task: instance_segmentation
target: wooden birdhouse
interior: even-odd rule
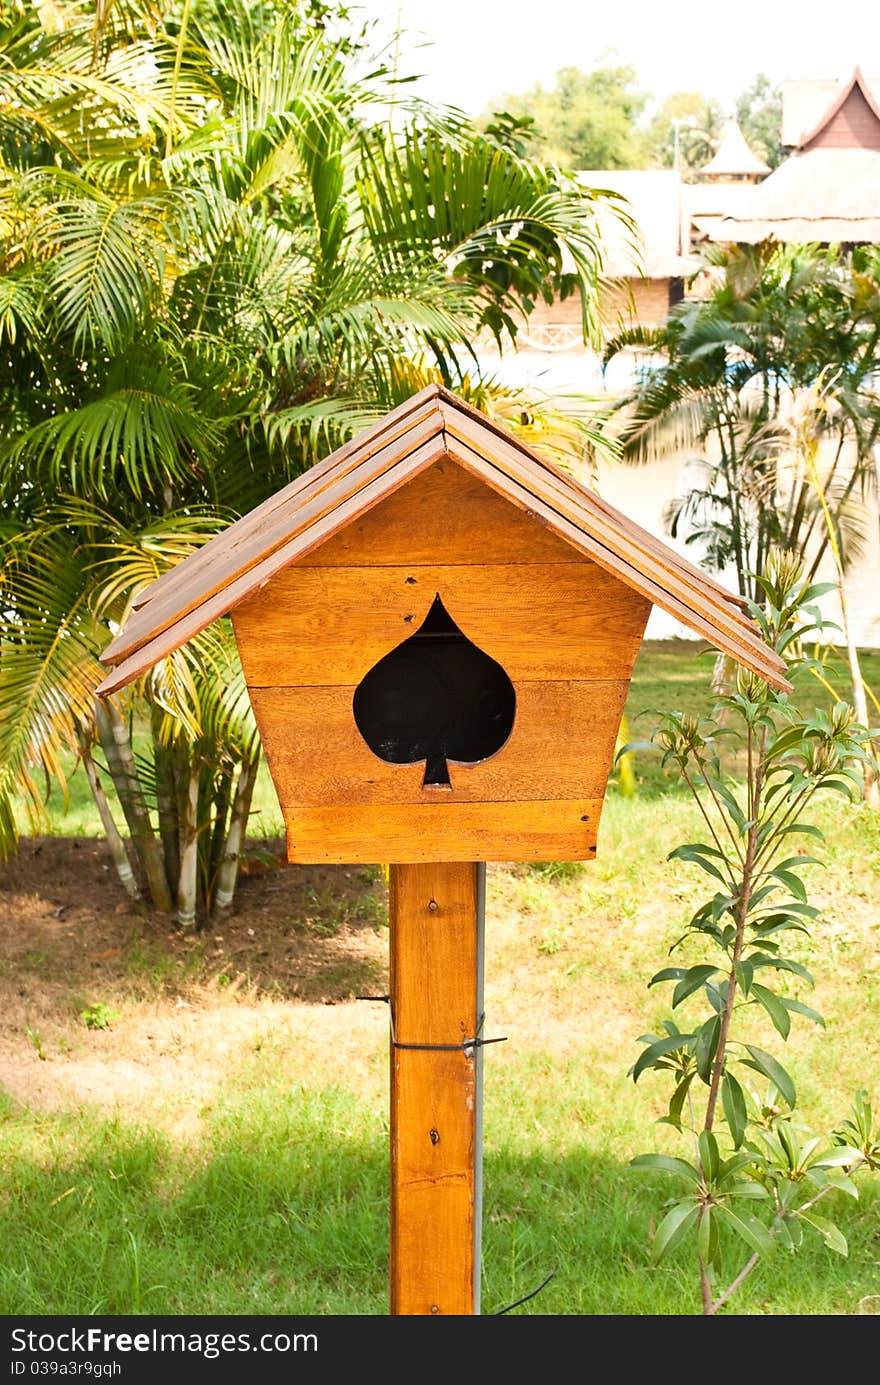
[[[740,599],[456,396],[432,385],[206,544],[148,590],[102,660],[115,665],[98,692],[111,695],[219,617],[231,613],[249,691],[286,825],[289,860],[300,863],[390,862],[391,1137],[391,1306],[395,1314],[475,1313],[479,1303],[481,1056],[485,1042],[482,985],[484,861],[591,859],[631,673],[652,603],[777,687],[786,687],[783,662],[761,640]]]
[[[470,406],[432,385],[235,524],[155,584],[103,658],[118,665],[102,686],[105,693],[119,687],[219,616],[231,612],[248,688],[287,829],[289,859],[297,863],[589,859],[592,855],[624,701],[652,602],[771,682],[783,683],[782,663],[765,647],[738,598]]]

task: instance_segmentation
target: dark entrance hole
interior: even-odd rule
[[[438,594],[419,630],[375,664],[355,690],[353,704],[355,723],[368,746],[379,758],[393,764],[425,763],[424,785],[451,787],[448,763],[475,764],[496,754],[506,743],[514,726],[516,691],[502,666],[474,645],[452,620]]]

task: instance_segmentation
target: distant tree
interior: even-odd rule
[[[537,84],[525,93],[505,95],[501,101],[504,117],[515,120],[517,133],[527,139],[529,154],[568,169],[643,167],[646,154],[644,136],[638,125],[648,97],[638,88],[635,70],[631,66],[608,64],[589,72],[573,67],[562,68],[556,75],[555,84],[549,89]],[[485,115],[483,123],[498,123],[500,115],[495,112]],[[520,123],[530,119],[531,126]]]
[[[716,150],[724,124],[724,115],[719,102],[695,90],[672,93],[663,103],[654,116],[647,131],[646,144],[651,161],[663,167],[675,167],[677,146],[678,164],[685,178],[699,171],[712,157]]]
[[[782,105],[781,88],[773,85],[767,75],[762,73],[738,97],[735,109],[736,117],[747,141],[754,152],[772,168],[776,168],[785,157],[781,139]]]

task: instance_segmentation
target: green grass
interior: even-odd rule
[[[384,1037],[367,1054],[328,1049],[306,1063],[296,1026],[265,1043],[232,1053],[222,1090],[208,1101],[192,1096],[199,1118],[183,1136],[164,1135],[161,1122],[112,1120],[82,1101],[54,1113],[0,1101],[0,1314],[386,1313],[387,1215],[387,1049]],[[542,1294],[519,1311],[540,1314],[682,1315],[700,1311],[695,1270],[684,1250],[659,1267],[651,1263],[650,1236],[674,1187],[664,1178],[629,1169],[633,1154],[660,1146],[679,1152],[674,1132],[655,1123],[663,1110],[663,1086],[650,1074],[635,1087],[626,1072],[640,1049],[635,1039],[664,1015],[663,997],[645,988],[701,894],[696,870],[666,863],[668,849],[695,832],[697,813],[677,782],[663,779],[649,755],[637,756],[638,796],[610,794],[595,864],[494,867],[490,870],[487,973],[487,1033],[508,1033],[510,1042],[486,1050],[484,1312],[498,1310],[556,1274]],[[853,1090],[874,1083],[880,1067],[880,826],[862,808],[828,803],[814,815],[827,834],[827,869],[815,872],[810,891],[824,911],[812,942],[798,944],[818,981],[809,999],[828,1019],[825,1031],[797,1023],[787,1053],[806,1118],[828,1129],[844,1115]],[[858,1205],[844,1199],[832,1210],[850,1243],[849,1259],[836,1257],[814,1236],[795,1259],[780,1251],[749,1278],[728,1309],[735,1314],[840,1315],[880,1309],[880,1179],[864,1179]],[[638,664],[626,714],[654,705],[706,710],[708,664],[685,642],[646,646]],[[113,1030],[122,1032],[140,1004],[172,1005],[165,993],[161,943],[151,939],[140,983],[156,997],[102,991],[102,1002],[122,1013]],[[56,832],[96,830],[74,775],[70,813],[51,803]],[[98,1061],[106,1035],[81,1031]],[[865,672],[880,686],[880,655],[871,654]],[[770,1033],[763,1045],[777,1052],[781,1041]],[[817,684],[807,705],[825,701]]]
[[[7,1314],[158,1314],[209,1313],[383,1314],[386,1310],[387,1215],[388,1193],[384,1111],[337,1086],[294,1084],[262,1071],[238,1076],[209,1122],[199,1150],[184,1150],[153,1131],[95,1119],[87,1113],[40,1117],[9,1112],[2,1125],[4,1140],[0,1312]],[[639,1097],[627,1094],[609,1109],[607,1087],[582,1057],[559,1059],[550,1054],[488,1069],[483,1311],[497,1310],[533,1289],[553,1270],[554,1281],[527,1311],[543,1314],[688,1314],[698,1310],[693,1268],[683,1251],[659,1268],[652,1264],[648,1234],[670,1186],[629,1170],[626,1159],[649,1138]],[[848,1203],[837,1212],[851,1245],[848,1261],[829,1254],[815,1238],[795,1260],[780,1253],[751,1277],[733,1308],[745,1314],[849,1314],[878,1289],[876,1257],[880,1225],[880,1198],[870,1190],[857,1207]]]

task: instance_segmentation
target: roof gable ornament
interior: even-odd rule
[[[880,108],[859,66],[857,65],[850,80],[840,90],[830,106],[814,127],[802,137],[797,147],[801,153],[817,148],[863,148],[880,150]]]

